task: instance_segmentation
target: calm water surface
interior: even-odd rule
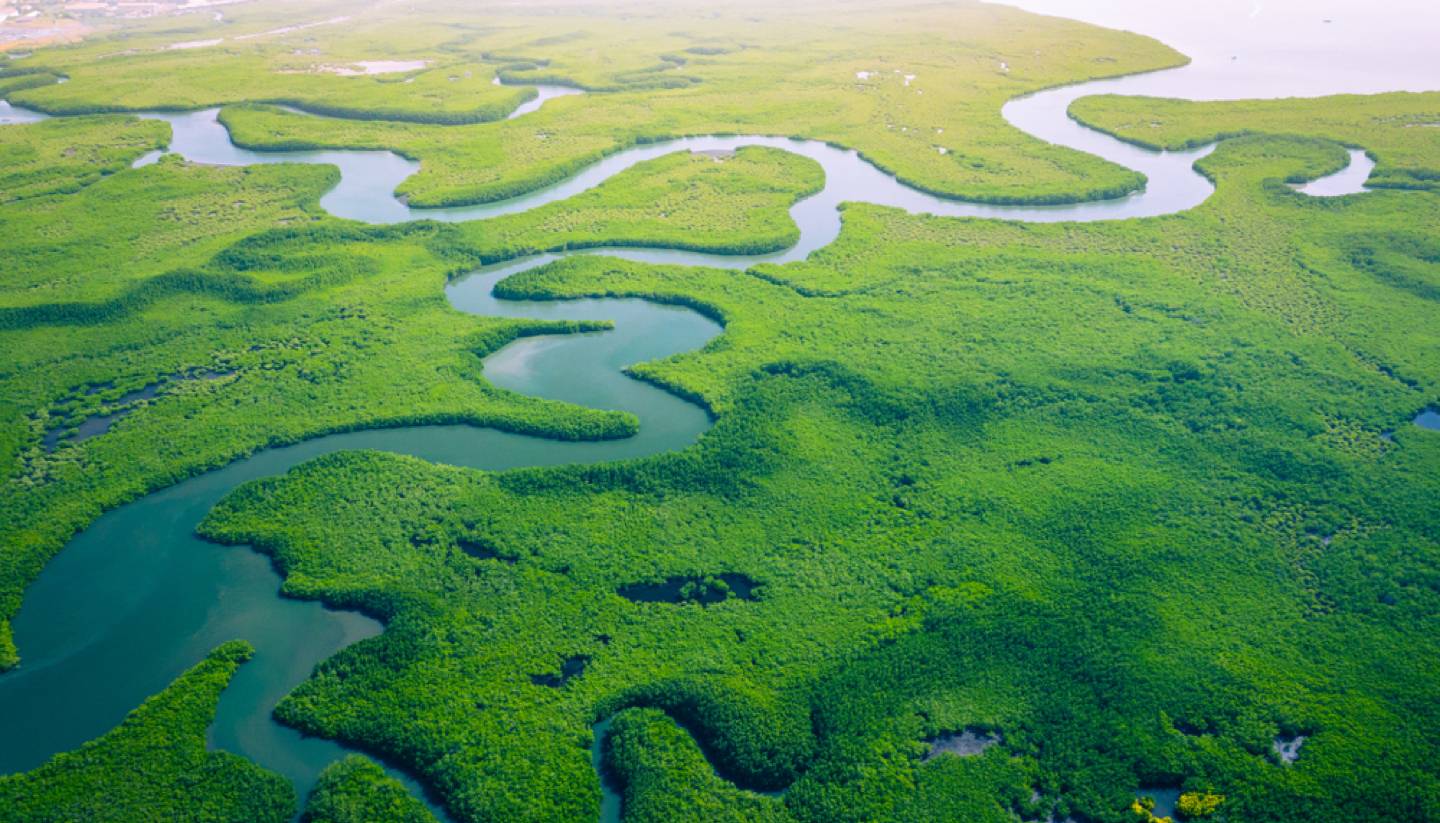
[[[446,288],[452,304],[461,311],[498,316],[615,320],[616,331],[582,336],[529,338],[512,344],[486,360],[486,379],[515,392],[636,413],[642,424],[636,438],[600,443],[562,443],[461,426],[411,427],[335,435],[259,454],[111,511],[74,539],[33,584],[13,625],[25,664],[0,681],[0,773],[28,769],[115,726],[124,714],[224,640],[246,637],[258,650],[221,699],[211,744],[249,757],[292,778],[303,795],[320,770],[345,751],[334,742],[304,738],[270,720],[271,707],[327,655],[381,630],[370,618],[275,596],[280,582],[267,559],[243,547],[219,547],[198,541],[192,530],[212,505],[242,481],[276,474],[317,455],[354,447],[382,449],[452,464],[490,469],[612,460],[685,448],[710,426],[702,409],[619,373],[622,366],[697,348],[721,330],[694,312],[631,300],[512,302],[495,300],[490,287],[504,276],[556,259],[546,254],[482,271]],[[1210,195],[1212,187],[1190,167],[1212,147],[1173,153],[1147,152],[1085,129],[1064,115],[1072,99],[1105,92],[1196,97],[1240,97],[1440,87],[1440,63],[1413,46],[1440,15],[1423,3],[1409,17],[1333,12],[1330,24],[1313,20],[1331,6],[1221,2],[1202,15],[1130,0],[1087,4],[1050,0],[1019,0],[1021,7],[1069,13],[1104,24],[1108,13],[1197,57],[1184,69],[1055,89],[1012,101],[1003,112],[1012,123],[1038,137],[1104,157],[1148,175],[1145,192],[1117,200],[1057,207],[992,206],[940,199],[904,186],[845,149],[775,137],[700,137],[642,146],[613,155],[557,185],[504,202],[444,210],[410,209],[392,193],[418,166],[390,152],[252,152],[233,146],[213,110],[143,115],[168,121],[175,132],[169,149],[197,162],[233,165],[284,162],[331,163],[342,168],[342,181],[321,202],[331,213],[376,224],[416,219],[470,220],[514,213],[573,196],[646,159],[679,150],[732,149],[753,144],[783,148],[819,161],[826,174],[826,189],[792,208],[802,240],[790,250],[756,257],[730,257],[663,250],[609,249],[604,254],[651,261],[735,267],[802,259],[838,236],[841,201],[871,202],[934,214],[1047,222],[1152,216],[1192,208]],[[1316,195],[1358,192],[1370,170],[1358,151],[1349,169],[1303,188]],[[548,87],[510,116],[520,116],[576,89]],[[0,124],[30,122],[44,117],[0,102]],[[1406,32],[1400,46],[1375,47],[1377,25]],[[619,799],[606,791],[606,819],[618,818]]]
[[[315,663],[351,643],[380,632],[380,624],[356,613],[326,610],[318,604],[276,597],[280,581],[267,559],[245,547],[218,547],[195,538],[194,528],[214,504],[239,483],[280,473],[318,455],[346,449],[380,449],[456,465],[496,470],[525,466],[618,460],[676,450],[689,445],[711,425],[707,413],[694,405],[620,373],[623,366],[698,348],[722,329],[693,311],[635,300],[497,301],[490,293],[498,279],[555,259],[546,255],[485,270],[451,284],[446,292],[458,310],[494,316],[615,321],[614,332],[522,339],[486,359],[485,377],[495,385],[521,393],[634,413],[643,423],[637,436],[617,441],[567,443],[465,426],[404,427],[335,435],[261,453],[148,496],[106,514],[75,538],[31,586],[13,627],[24,665],[0,678],[0,773],[33,769],[57,751],[69,750],[113,727],[132,709],[222,642],[239,637],[251,641],[258,651],[222,696],[210,740],[215,747],[240,753],[289,777],[304,793],[323,767],[345,753],[332,741],[304,737],[269,718],[275,702],[309,675]]]
[[[1197,99],[1232,99],[1323,96],[1328,94],[1440,90],[1440,4],[1430,0],[1216,0],[1201,3],[1190,0],[999,0],[1006,4],[1039,13],[1062,16],[1154,37],[1192,58],[1191,64],[1180,69],[1114,81],[1125,93]],[[1109,93],[1115,86],[1096,84],[1092,93]]]

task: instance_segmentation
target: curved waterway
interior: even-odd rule
[[[452,306],[472,314],[526,318],[614,320],[614,331],[518,340],[485,360],[485,378],[512,391],[600,408],[630,411],[641,419],[639,434],[626,440],[588,443],[559,442],[463,426],[404,427],[333,435],[257,454],[110,511],[71,541],[30,587],[12,628],[25,662],[0,680],[0,773],[25,770],[108,731],[147,696],[156,693],[216,644],[239,637],[253,642],[258,651],[223,694],[211,733],[212,746],[238,753],[289,777],[304,796],[322,768],[346,751],[333,741],[302,737],[271,718],[274,704],[333,652],[382,630],[380,624],[363,616],[277,596],[280,581],[267,559],[243,547],[220,547],[200,542],[193,529],[213,505],[243,481],[277,474],[318,455],[346,449],[380,449],[439,462],[490,470],[632,458],[685,448],[711,425],[701,408],[621,374],[622,366],[696,349],[721,329],[695,312],[633,300],[499,301],[490,290],[502,278],[559,258],[543,254],[478,272],[446,287]],[[838,237],[840,202],[870,202],[918,213],[1042,222],[1124,219],[1173,213],[1197,206],[1214,191],[1192,164],[1214,147],[1170,153],[1146,151],[1077,125],[1064,112],[1079,95],[1123,89],[1124,79],[1076,85],[1019,98],[1004,107],[1007,120],[1034,136],[1103,157],[1147,174],[1147,188],[1126,198],[1061,206],[998,206],[947,200],[912,189],[850,151],[814,141],[768,136],[690,137],[637,146],[610,155],[561,183],[507,201],[449,209],[414,209],[394,197],[395,188],[419,166],[389,151],[256,152],[235,147],[213,109],[186,113],[140,113],[172,124],[170,150],[195,162],[228,165],[293,162],[337,165],[342,179],[320,202],[333,215],[373,223],[475,220],[515,213],[574,196],[645,160],[676,151],[724,151],[755,145],[784,149],[814,159],[825,170],[825,188],[790,209],[802,239],[791,249],[760,256],[728,256],[659,249],[605,249],[603,254],[657,262],[743,268],[759,263],[799,260]],[[44,116],[0,102],[0,124],[37,121]],[[510,116],[521,116],[554,97],[579,91],[549,86]],[[603,815],[618,818],[619,799],[607,789]],[[421,787],[397,772],[418,794]],[[154,152],[135,165],[156,161]]]
[[[521,86],[528,85],[536,90],[538,96],[521,104],[505,118],[512,120],[539,109],[547,101],[558,97],[578,95],[586,93],[583,89],[571,86],[551,84],[538,84],[506,83],[497,76],[492,79],[492,84],[499,86],[510,85]]]
[[[643,421],[638,435],[620,441],[562,442],[465,426],[404,427],[339,434],[266,451],[155,493],[103,515],[51,562],[29,590],[12,627],[24,654],[24,665],[0,678],[0,773],[27,770],[114,727],[134,706],[162,688],[217,644],[238,637],[251,641],[258,651],[223,693],[210,737],[214,747],[243,754],[291,779],[304,795],[322,768],[345,753],[336,742],[302,736],[270,719],[274,704],[310,674],[314,664],[350,643],[378,633],[382,626],[365,616],[275,596],[281,581],[266,558],[244,547],[219,547],[199,540],[194,529],[212,506],[242,482],[279,473],[316,456],[346,449],[380,449],[449,464],[492,470],[640,457],[685,448],[711,425],[701,408],[621,373],[622,366],[696,349],[722,330],[717,324],[690,310],[637,300],[499,301],[491,293],[497,280],[555,259],[544,255],[480,271],[450,285],[446,292],[455,308],[474,314],[522,318],[614,321],[616,330],[592,334],[524,338],[486,359],[484,377],[498,386],[526,394],[633,413]]]

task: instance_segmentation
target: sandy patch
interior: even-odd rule
[[[336,24],[351,19],[348,15],[313,22],[283,27],[263,32],[237,36],[234,40],[244,40],[273,35],[285,34],[321,26]]]
[[[166,50],[186,50],[210,47],[217,45],[223,42],[223,38],[210,39],[180,42],[171,44],[165,47]]]
[[[0,26],[0,52],[15,50],[27,50],[48,45],[74,42],[80,40],[92,30],[77,20],[46,18],[28,14],[23,17],[7,19]]]
[[[358,61],[353,63],[338,65],[319,65],[312,68],[316,72],[347,76],[381,75],[386,74],[411,72],[426,68],[430,62],[425,60],[401,61],[374,60],[376,61]]]

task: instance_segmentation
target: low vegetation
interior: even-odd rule
[[[123,171],[71,195],[38,197],[0,207],[0,219],[10,251],[0,295],[0,341],[11,357],[0,375],[7,387],[0,408],[0,468],[12,490],[0,503],[0,619],[15,613],[24,586],[71,534],[107,508],[269,445],[365,426],[465,422],[566,439],[626,437],[636,426],[630,415],[582,410],[498,391],[480,377],[482,357],[521,335],[590,328],[569,324],[468,317],[451,309],[440,290],[448,276],[490,260],[538,250],[602,244],[606,237],[634,245],[678,245],[714,251],[779,249],[797,237],[787,208],[820,184],[818,166],[792,153],[748,148],[723,161],[683,153],[642,164],[568,203],[466,227],[421,224],[371,229],[320,216],[315,200],[334,180],[334,170],[313,166],[200,167],[170,157],[146,168]],[[124,409],[127,415],[101,437],[47,441],[46,433]],[[128,403],[127,397],[164,376],[203,372],[220,376],[202,381],[166,381],[153,398]],[[0,622],[0,666],[16,660],[6,622]],[[43,133],[63,145],[75,138],[64,119]],[[90,134],[91,123],[79,121],[78,135]]]
[[[339,654],[279,707],[284,722],[378,750],[427,778],[462,819],[547,819],[593,815],[598,788],[588,758],[589,725],[616,712],[648,708],[646,727],[677,771],[661,773],[617,737],[610,768],[656,790],[657,816],[682,808],[789,814],[800,820],[1005,819],[1018,812],[1120,822],[1144,784],[1223,794],[1231,820],[1434,817],[1432,680],[1409,662],[1433,656],[1434,472],[1440,442],[1405,422],[1437,395],[1423,333],[1432,303],[1351,263],[1353,244],[1408,224],[1415,244],[1435,228],[1434,194],[1390,190],[1324,202],[1292,192],[1281,180],[1319,174],[1345,160],[1335,143],[1258,137],[1227,142],[1203,163],[1220,188],[1211,202],[1185,215],[1127,223],[1053,226],[926,218],[852,204],[841,239],[807,262],[746,274],[575,257],[513,279],[506,290],[531,296],[632,295],[692,303],[725,320],[726,334],[703,351],[638,370],[701,397],[720,419],[696,448],[623,465],[485,474],[368,452],[334,455],[236,491],[203,526],[210,536],[272,551],[311,596],[376,608],[388,631]],[[616,593],[631,581],[725,572],[763,580],[763,597],[704,604],[634,603]],[[999,731],[1004,740],[978,757],[926,757],[929,737],[971,726]],[[1278,732],[1308,729],[1307,757],[1285,768],[1268,753]],[[458,547],[459,538],[528,549],[513,565],[475,560]],[[589,658],[582,674],[553,689],[530,681],[576,654]],[[721,776],[700,768],[668,723],[679,721]],[[779,802],[735,793],[745,788],[787,789]],[[1423,254],[1411,263],[1418,276],[1435,277]]]
[[[1063,83],[1177,65],[1184,58],[1153,40],[979,2],[883,9],[861,2],[778,5],[750,1],[708,9],[702,24],[688,9],[646,2],[624,19],[574,9],[489,8],[481,26],[468,6],[432,0],[420,10],[384,4],[357,9],[351,4],[259,4],[224,24],[96,38],[80,47],[42,52],[21,65],[68,76],[70,82],[13,92],[13,102],[49,111],[73,113],[277,102],[340,118],[320,118],[245,104],[224,111],[237,143],[251,147],[389,148],[423,162],[422,169],[399,190],[417,207],[495,201],[566,178],[575,170],[637,143],[702,133],[759,133],[812,138],[849,146],[914,185],[938,194],[997,202],[1071,202],[1136,190],[1144,177],[1096,158],[1033,139],[1003,122],[999,108],[1012,96]],[[529,88],[490,85],[493,75],[514,83],[551,82],[591,89],[591,95],[564,97],[514,121],[490,122],[532,94]],[[341,66],[369,58],[428,61],[424,71],[343,78],[310,71],[315,64]],[[258,33],[346,16],[345,24],[250,37]],[[211,47],[175,50],[166,46],[217,39]]]
[[[1223,138],[1254,134],[1271,134],[1315,137],[1365,149],[1378,162],[1368,186],[1406,189],[1440,187],[1436,158],[1440,155],[1440,92],[1383,94],[1367,96],[1345,95],[1306,99],[1191,102],[1180,100],[1104,95],[1080,98],[1072,105],[1070,114],[1081,122],[1132,143],[1154,149],[1179,149],[1207,144]]]

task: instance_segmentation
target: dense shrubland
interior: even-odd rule
[[[1423,93],[1397,93],[1366,96],[1346,95],[1298,100],[1252,100],[1195,102],[1181,100],[1103,95],[1081,98],[1071,105],[1071,114],[1079,121],[1130,142],[1153,149],[1177,149],[1207,144],[1223,138],[1252,134],[1290,135],[1316,137],[1364,149],[1378,161],[1368,185],[1391,188],[1434,188],[1440,180],[1436,157],[1440,155],[1440,92]]]
[[[1037,226],[918,217],[851,205],[842,238],[810,261],[748,275],[578,256],[509,280],[506,291],[529,296],[638,295],[695,306],[726,323],[726,335],[703,351],[636,370],[717,410],[717,427],[694,449],[647,461],[488,475],[378,454],[337,454],[235,492],[209,519],[205,533],[274,553],[293,596],[316,597],[384,617],[388,631],[338,654],[278,708],[284,723],[367,746],[424,776],[462,819],[546,819],[592,815],[599,789],[587,755],[591,723],[614,714],[609,757],[636,820],[705,814],[805,819],[996,819],[1057,809],[1094,820],[1120,821],[1142,785],[1224,795],[1231,820],[1433,819],[1431,678],[1412,662],[1434,655],[1434,467],[1440,444],[1405,421],[1437,396],[1424,335],[1433,302],[1374,273],[1398,259],[1416,284],[1433,283],[1433,194],[1390,191],[1326,202],[1304,198],[1277,182],[1329,170],[1343,154],[1328,142],[1252,138],[1226,143],[1203,166],[1220,187],[1212,203],[1175,218],[1086,226]],[[340,228],[264,233],[214,257],[278,282],[337,266],[327,258],[379,261],[319,291],[380,288],[397,259],[413,284],[418,260],[433,259],[433,282],[482,250],[471,227]],[[707,603],[633,603],[616,593],[633,581],[729,573],[763,582],[763,597]],[[977,758],[925,757],[925,738],[971,725],[1003,731],[1005,742]],[[1300,760],[1283,766],[1269,749],[1275,735],[1309,734]],[[399,285],[375,293],[352,321],[374,330]],[[531,681],[577,655],[589,661],[557,689]],[[511,563],[473,557],[461,543],[505,547]],[[308,304],[306,291],[266,307],[279,314]],[[787,789],[769,799],[739,787]]]
[[[0,69],[0,98],[6,97],[15,92],[46,86],[58,83],[62,79],[57,75],[39,68],[17,68],[8,66]]]
[[[44,122],[0,128],[0,204],[42,195],[72,193],[102,177],[125,168],[147,151],[163,148],[169,131],[163,123],[142,121],[126,118],[87,118],[63,123]]]
[[[703,154],[680,151],[657,158],[617,175],[597,189],[523,213],[458,226],[468,242],[485,249],[485,260],[510,259],[541,251],[609,246],[654,246],[733,254],[758,254],[786,249],[799,239],[799,232],[787,210],[797,200],[820,190],[824,184],[823,172],[815,162],[778,149],[750,146],[718,160]]]
[[[70,82],[14,91],[14,102],[54,112],[99,112],[279,102],[333,119],[246,105],[223,112],[238,143],[253,147],[391,148],[424,163],[400,191],[419,207],[495,200],[563,179],[584,165],[637,143],[699,133],[761,133],[815,138],[851,147],[913,185],[939,194],[998,202],[1067,202],[1131,192],[1143,184],[1142,175],[1029,137],[1002,121],[999,107],[1015,95],[1067,82],[1176,65],[1184,58],[1153,40],[983,3],[880,9],[869,3],[735,4],[709,9],[701,26],[687,9],[647,1],[623,20],[576,9],[491,8],[479,19],[470,5],[431,0],[417,7],[259,4],[221,25],[142,33],[132,30],[20,61],[27,69],[64,73]],[[514,121],[491,122],[534,94],[530,88],[491,85],[494,75],[513,83],[550,82],[588,88],[592,95],[561,98]],[[312,69],[370,59],[425,60],[424,70],[367,77],[336,77]],[[327,10],[348,17],[347,24],[241,39],[289,23],[327,20]],[[224,38],[213,47],[175,50],[166,46]]]
[[[310,166],[196,167],[174,158],[109,177],[68,196],[37,197],[0,207],[10,253],[0,292],[0,338],[11,359],[0,373],[8,388],[0,412],[0,468],[16,493],[4,496],[0,529],[0,617],[14,614],[23,587],[71,533],[106,508],[269,445],[365,426],[462,422],[566,439],[613,438],[634,433],[634,417],[616,412],[592,412],[497,391],[480,377],[481,358],[522,335],[596,329],[597,325],[490,319],[458,315],[440,293],[447,276],[524,251],[601,244],[608,235],[638,245],[679,244],[711,251],[780,248],[796,236],[787,208],[821,182],[815,163],[784,152],[751,148],[721,162],[687,153],[642,164],[572,202],[471,226],[428,224],[368,227],[317,216],[315,200],[334,180],[334,169]],[[42,435],[56,424],[103,413],[115,399],[165,375],[194,369],[234,372],[204,386],[169,386],[103,436],[46,451]],[[64,145],[94,133],[88,120],[45,123],[49,143]],[[0,663],[14,663],[6,624],[0,621]],[[77,395],[77,387],[108,382],[111,391]]]
[[[793,821],[780,800],[738,789],[716,775],[692,737],[663,712],[655,709],[628,709],[615,716],[603,742],[604,761],[608,764],[609,778],[620,787],[624,819],[634,821],[669,821],[687,819],[701,819],[717,821]]]
[[[1431,301],[1374,276],[1354,253],[1360,238],[1390,250],[1383,227],[1411,226],[1392,252],[1412,262],[1409,276],[1435,282],[1423,237],[1438,226],[1433,194],[1395,191],[1317,202],[1279,184],[1344,162],[1334,143],[1253,137],[1224,144],[1203,166],[1220,187],[1213,201],[1186,215],[1116,224],[1042,226],[913,217],[874,207],[850,206],[842,239],[807,263],[771,268],[761,277],[579,256],[514,278],[506,289],[530,296],[637,295],[700,306],[726,322],[726,335],[703,351],[638,369],[718,409],[717,427],[690,451],[640,462],[486,475],[377,454],[340,454],[236,491],[204,525],[207,535],[273,551],[305,594],[344,603],[382,603],[389,630],[340,654],[280,707],[287,723],[375,748],[427,777],[463,817],[544,819],[594,813],[588,725],[616,712],[609,768],[621,777],[637,819],[774,814],[805,820],[1010,819],[1012,813],[1120,822],[1146,785],[1223,796],[1226,820],[1435,820],[1433,678],[1413,662],[1435,656],[1435,471],[1440,441],[1406,421],[1435,398]],[[764,581],[764,597],[705,605],[628,602],[615,591],[630,580],[726,571]],[[973,725],[1003,732],[1004,743],[975,758],[925,757],[925,738]],[[528,548],[513,565],[472,559],[455,537]],[[528,679],[576,653],[590,658],[583,674],[552,690]],[[1285,766],[1271,750],[1274,737],[1309,734],[1300,760]],[[742,787],[787,788],[779,801],[746,795]]]
[[[229,752],[207,751],[206,732],[214,717],[216,703],[235,671],[253,653],[249,645],[239,641],[220,646],[161,693],[148,699],[114,730],[72,752],[61,753],[33,772],[0,776],[0,820],[17,823],[97,823],[151,820],[251,823],[283,823],[292,817],[295,805],[294,790],[285,779]]]
[[[385,774],[381,768],[362,756],[352,755],[324,769],[306,804],[301,823],[435,823],[435,816],[399,782]]]
[[[602,752],[631,819],[964,820],[1062,819],[1122,823],[1145,789],[1172,788],[1227,821],[1440,821],[1437,760],[1440,437],[1407,422],[1440,399],[1440,325],[1435,322],[1440,194],[1414,189],[1316,201],[1285,186],[1343,165],[1342,141],[1373,150],[1387,175],[1430,180],[1440,163],[1426,143],[1376,127],[1371,110],[1317,122],[1304,100],[1234,114],[1246,130],[1200,164],[1219,189],[1204,206],[1174,217],[1079,226],[927,218],[852,204],[840,239],[805,262],[741,273],[577,256],[506,281],[503,293],[526,297],[637,296],[693,307],[725,323],[726,333],[700,351],[633,370],[716,411],[716,427],[691,449],[642,461],[486,474],[373,452],[334,454],[234,491],[202,525],[209,538],[258,546],[287,575],[285,594],[368,611],[388,628],[327,660],[276,709],[283,723],[371,750],[423,777],[461,820],[591,819],[601,792],[590,758],[595,722],[612,719]],[[575,201],[476,226],[357,227],[318,215],[314,200],[334,178],[322,168],[198,169],[174,160],[110,176],[73,193],[0,206],[13,263],[5,268],[0,463],[5,475],[0,614],[13,614],[23,586],[74,530],[115,504],[258,448],[349,427],[459,421],[572,439],[624,436],[634,419],[511,396],[482,381],[479,358],[520,335],[578,328],[458,315],[439,294],[446,277],[509,253],[614,240],[725,249],[786,241],[785,206],[816,184],[811,165],[752,150],[722,164],[685,156],[650,163]],[[268,775],[197,746],[154,747],[150,721],[183,702],[166,731],[202,729],[239,651],[228,647],[99,742],[28,775],[0,779],[29,819],[59,819],[118,784],[117,819],[167,817],[198,758],[223,775],[196,804],[219,819],[283,817],[290,798]],[[784,122],[787,109],[761,96],[703,97],[734,64],[774,58],[714,44],[584,62],[585,34],[491,51],[518,79],[558,76],[602,88],[624,78],[700,77],[663,95],[695,96],[667,130],[757,111],[745,127]],[[435,175],[494,174],[507,137],[551,128],[545,109],[525,126],[446,127],[319,121],[255,107],[228,113],[240,137],[261,142],[328,130],[327,140],[456,151]],[[594,123],[650,124],[620,91],[600,105],[559,101],[552,122],[576,121],[562,152],[520,156],[505,179],[449,178],[453,191],[504,191],[625,142]],[[330,769],[309,805],[312,820],[425,819],[414,801],[364,760]],[[197,367],[234,371],[234,377],[165,392],[105,435],[43,454],[39,439],[66,396],[71,416],[99,410],[157,377]],[[633,582],[732,575],[761,582],[761,596],[704,602],[636,602],[620,592]],[[976,757],[926,756],[934,736],[972,727],[999,732],[1004,741]],[[1184,143],[1228,126],[1217,103],[1163,136]],[[52,58],[80,97],[108,87],[80,76],[87,47]],[[1076,105],[1085,118],[1136,116],[1125,100]],[[1054,75],[1086,76],[1092,50],[1076,46]],[[1286,764],[1273,742],[1303,733],[1301,756]],[[909,89],[885,75],[863,94]],[[582,673],[536,681],[583,657]],[[697,203],[664,194],[693,185]],[[480,31],[449,46],[482,48]],[[984,129],[955,136],[985,147]],[[0,660],[14,655],[0,623]]]

